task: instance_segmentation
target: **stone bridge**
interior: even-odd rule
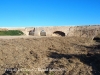
[[[37,36],[41,36],[41,33],[42,31],[45,32],[45,36],[59,36],[57,35],[64,36],[81,36],[79,37],[86,36],[93,36],[99,33],[100,31],[100,26],[98,25],[99,26],[95,25],[93,26],[63,26],[59,27],[61,26],[56,27],[58,26],[52,27],[38,27],[30,28],[26,28],[26,33],[25,34],[29,35],[30,31],[32,32],[32,30],[34,34],[32,35]]]
[[[98,34],[99,32],[100,34],[100,25],[93,25],[91,26],[60,26],[46,27],[33,27],[19,28],[16,29],[15,27],[15,30],[21,30],[25,35],[30,36],[76,36],[85,37],[94,36]],[[14,30],[13,28],[12,30]]]

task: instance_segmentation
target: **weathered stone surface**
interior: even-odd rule
[[[19,28],[11,28],[13,29],[10,28],[9,30],[17,30],[15,29],[20,30],[26,35],[29,36],[29,32],[32,31],[34,31],[34,36],[42,36],[40,34],[43,29],[46,33],[46,36],[59,36],[60,34],[61,33],[55,34],[53,33],[56,32],[56,31],[65,33],[65,36],[73,36],[86,37],[93,37],[97,35],[99,32],[100,34],[99,30],[100,32],[100,25],[94,25],[90,26],[62,26],[48,27],[33,27]]]

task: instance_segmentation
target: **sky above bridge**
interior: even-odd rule
[[[26,27],[43,26],[60,26],[83,25],[89,25],[100,24],[100,0],[0,0],[0,27]]]

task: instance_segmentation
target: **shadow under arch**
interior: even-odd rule
[[[29,35],[34,35],[35,31],[35,27],[34,29],[29,31]]]
[[[57,31],[53,32],[53,34],[60,35],[61,36],[65,36],[65,33],[61,31]]]
[[[35,31],[31,30],[29,31],[29,35],[33,35],[34,37],[34,32]]]

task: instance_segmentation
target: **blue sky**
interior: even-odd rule
[[[0,27],[23,27],[46,26],[61,26],[78,25],[83,25],[100,24],[100,0],[0,0]]]

